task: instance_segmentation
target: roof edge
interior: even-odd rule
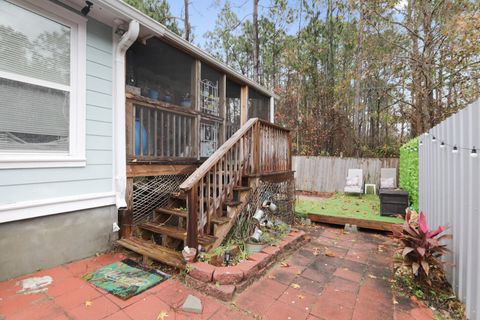
[[[142,25],[143,25],[159,36],[168,40],[176,44],[181,49],[212,65],[231,76],[235,79],[246,84],[254,89],[259,91],[264,94],[279,99],[279,96],[272,91],[259,84],[245,76],[198,47],[175,34],[160,23],[133,7],[121,0],[97,0],[96,2],[109,9],[117,12],[132,19],[137,20]]]

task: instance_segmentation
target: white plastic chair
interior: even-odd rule
[[[344,188],[344,192],[347,193],[351,193],[362,194],[363,192],[364,181],[363,180],[363,170],[361,169],[348,169],[348,174],[346,179],[346,183]]]

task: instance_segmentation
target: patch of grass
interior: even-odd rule
[[[395,223],[403,223],[403,219],[394,217],[380,216],[380,207],[379,196],[371,194],[363,195],[360,197],[357,195],[350,195],[342,193],[338,193],[333,196],[325,200],[323,199],[301,199],[297,200],[295,207],[296,212],[301,216],[305,216],[309,213],[341,217]]]

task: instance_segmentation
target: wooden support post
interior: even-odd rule
[[[193,64],[192,69],[191,82],[192,90],[192,106],[195,111],[200,111],[200,92],[201,70],[201,62],[197,59]],[[193,155],[200,159],[200,115],[197,115],[194,119],[192,140],[193,146],[192,144]]]
[[[187,198],[188,213],[187,222],[187,231],[186,246],[197,249],[198,247],[198,185],[194,185],[192,189],[188,191]]]
[[[120,237],[121,239],[130,238],[132,234],[133,216],[132,211],[127,209],[119,209],[118,214],[118,218],[120,230]]]
[[[226,119],[227,114],[226,109],[226,75],[222,73],[219,88],[219,99],[220,115],[223,119],[223,120],[220,131],[220,137],[219,146],[223,144],[226,140],[226,123],[227,117]]]
[[[127,204],[127,209],[129,210],[133,210],[133,177],[129,177],[127,178],[126,191],[126,198],[125,200]]]
[[[255,125],[253,132],[253,154],[254,172],[255,174],[259,174],[261,173],[260,166],[260,155],[261,131],[261,122],[257,122]]]
[[[275,101],[274,97],[270,97],[270,119],[269,119],[271,123],[274,123],[275,119]]]
[[[129,158],[130,159],[135,158],[134,142],[135,140],[134,134],[135,130],[135,110],[132,102],[127,101],[126,106],[126,150],[127,162]]]
[[[123,209],[120,209],[118,213],[119,215],[118,217],[120,229],[120,238],[130,238],[132,234],[133,228],[132,229],[133,221],[133,178],[127,178],[126,191],[126,198],[127,208]]]
[[[248,97],[249,95],[248,90],[248,86],[242,86],[241,89],[241,111],[240,115],[241,123],[240,125],[242,126],[247,122],[248,118]]]

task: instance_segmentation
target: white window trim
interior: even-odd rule
[[[65,8],[48,1],[22,0],[8,0],[11,2],[33,12],[65,25],[71,28],[70,86],[67,86],[11,73],[0,71],[0,76],[10,79],[70,92],[69,118],[69,151],[62,153],[18,151],[0,150],[0,169],[29,168],[58,167],[86,167],[86,128],[86,30],[86,23],[87,19]]]

